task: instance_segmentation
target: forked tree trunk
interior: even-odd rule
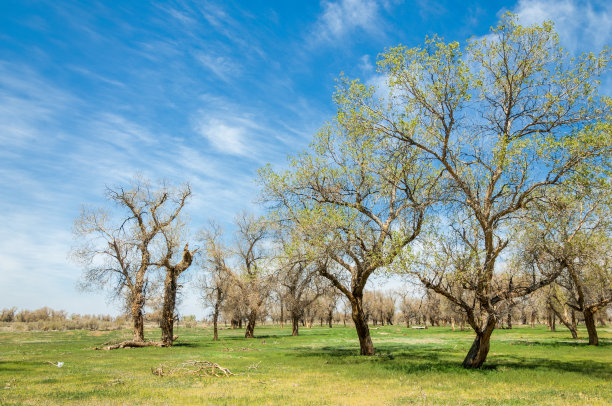
[[[352,309],[352,316],[358,336],[360,343],[360,355],[375,355],[374,347],[371,338],[364,311],[362,305],[361,298],[355,298],[355,300],[351,301]]]
[[[484,329],[478,331],[475,339],[466,357],[463,362],[462,366],[467,369],[476,369],[481,367],[485,361],[490,348],[490,339],[495,327],[497,321],[495,315],[490,315]]]
[[[598,336],[595,323],[594,314],[589,308],[585,308],[583,312],[584,316],[585,325],[587,329],[589,340],[589,345],[598,346]]]
[[[254,338],[254,330],[256,322],[257,317],[257,313],[253,310],[249,315],[245,333],[245,338]]]
[[[133,322],[134,342],[144,342],[144,319],[142,311],[144,304],[144,298],[142,297],[142,293],[136,293],[132,300],[131,309],[131,314]]]

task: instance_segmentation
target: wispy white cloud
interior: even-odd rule
[[[315,43],[319,43],[323,42],[334,43],[345,38],[349,34],[358,29],[360,29],[373,35],[379,35],[384,31],[381,24],[379,10],[381,3],[373,0],[349,0],[327,1],[322,2],[323,11],[314,26],[311,40]]]
[[[241,67],[237,62],[227,57],[202,52],[198,52],[195,56],[197,61],[203,66],[209,70],[220,79],[226,82],[230,82],[241,74]]]
[[[246,122],[245,125],[241,125],[235,121],[231,123],[218,118],[211,118],[203,117],[196,127],[198,132],[208,140],[215,149],[223,153],[234,155],[244,155],[247,153],[246,140],[246,133],[250,123]]]
[[[61,112],[67,110],[70,105],[77,100],[73,96],[49,84],[43,80],[26,66],[0,61],[0,142],[3,146],[1,154],[9,152],[8,147],[16,148],[25,146],[35,138],[45,139],[44,135],[50,124],[58,120]]]
[[[586,46],[591,50],[597,50],[612,43],[612,2],[592,0],[519,0],[517,5],[511,10],[517,14],[521,23],[527,25],[539,23],[548,20],[553,21],[560,38],[561,44],[572,53],[582,52]]]
[[[371,56],[366,54],[367,55],[363,55],[360,59],[359,68],[363,73],[367,74],[371,74],[374,70],[374,65],[373,65]]]

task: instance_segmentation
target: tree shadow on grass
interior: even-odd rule
[[[544,347],[549,347],[553,348],[560,347],[578,347],[589,348],[588,339],[581,339],[573,340],[573,339],[549,341],[523,340],[510,341],[506,342],[511,345],[533,346]],[[612,340],[604,339],[599,339],[599,346],[593,346],[590,348],[605,347],[612,347]]]
[[[173,347],[185,347],[192,348],[197,347],[201,347],[203,346],[199,343],[188,341],[184,341],[182,342],[174,342],[172,346]]]
[[[357,347],[338,347],[328,346],[313,350],[308,347],[296,347],[292,349],[298,357],[310,357],[323,358],[327,364],[342,365],[352,365],[369,364],[393,371],[401,372],[407,374],[426,372],[450,372],[465,371],[465,373],[485,373],[498,370],[547,370],[563,372],[572,372],[604,379],[612,379],[612,365],[608,362],[603,362],[588,360],[566,361],[543,358],[535,358],[529,355],[522,356],[510,354],[490,355],[488,360],[481,369],[473,370],[466,370],[461,367],[464,355],[451,348],[444,348],[422,345],[386,345],[377,347],[377,355],[371,356],[360,356]]]

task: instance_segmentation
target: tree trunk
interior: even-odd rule
[[[362,305],[361,298],[355,298],[355,300],[351,301],[352,309],[352,316],[358,336],[360,343],[360,355],[374,355],[375,353],[374,347],[371,338],[364,311]]]
[[[466,357],[463,362],[462,366],[467,369],[476,369],[481,367],[485,361],[490,348],[490,339],[497,322],[495,315],[490,315],[484,329],[478,332],[474,341]]]
[[[217,341],[219,340],[218,335],[218,326],[219,306],[219,302],[218,300],[215,304],[213,316],[213,341]]]
[[[508,329],[512,329],[512,317],[511,312],[508,312],[507,317],[507,322],[506,320],[507,327]]]
[[[283,302],[281,297],[280,302],[280,328],[283,328],[284,326],[284,307]]]
[[[293,314],[293,312],[291,317],[292,325],[292,336],[298,336],[299,334],[299,315],[297,314]]]
[[[329,311],[328,314],[328,322],[329,328],[332,328],[333,320],[333,311]]]
[[[177,287],[176,279],[174,272],[168,271],[164,283],[164,295],[161,320],[160,325],[162,333],[162,343],[166,346],[172,346],[173,340],[173,334],[174,316],[176,299]]]
[[[571,334],[573,339],[577,339],[578,338],[576,325],[575,322],[575,317],[573,317],[573,310],[572,312],[572,316],[571,320],[568,314],[567,309],[566,307],[564,310],[564,314],[559,313],[553,306],[552,309],[553,311],[559,319],[562,324],[569,330]]]
[[[133,322],[134,342],[144,342],[144,319],[142,311],[144,304],[144,298],[142,297],[142,293],[136,293],[135,297],[132,298],[131,309],[131,314]]]
[[[254,330],[256,322],[257,317],[257,313],[253,310],[249,315],[245,333],[245,338],[254,338]]]
[[[594,314],[589,308],[585,308],[583,312],[584,316],[585,325],[587,329],[589,340],[589,345],[598,346],[598,337],[595,323]]]

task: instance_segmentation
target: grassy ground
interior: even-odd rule
[[[290,337],[290,328],[256,327],[256,339],[244,340],[241,330],[221,330],[221,342],[212,342],[210,329],[178,329],[180,339],[173,348],[145,348],[95,352],[91,347],[130,337],[129,331],[99,332],[78,331],[62,332],[0,332],[0,404],[131,404],[253,404],[294,405],[444,404],[515,405],[612,404],[612,329],[600,329],[600,347],[589,347],[584,340],[572,341],[567,331],[549,332],[544,328],[521,327],[510,330],[496,330],[486,367],[477,371],[462,370],[460,364],[472,341],[472,334],[443,328],[415,330],[391,325],[371,330],[378,355],[370,357],[358,357],[358,343],[354,329],[345,327],[301,329],[301,337]],[[157,376],[150,371],[160,365],[175,366],[187,360],[206,360],[215,362],[237,374],[229,377],[201,377],[185,375]],[[148,337],[158,339],[159,331],[148,331]],[[58,361],[65,362],[62,368],[49,364]]]

